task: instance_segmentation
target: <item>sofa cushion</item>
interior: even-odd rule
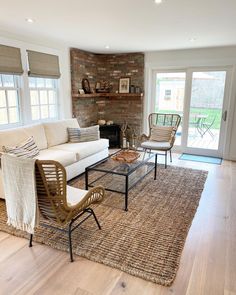
[[[48,148],[50,149],[41,150],[38,156],[34,157],[40,160],[53,160],[57,161],[63,165],[65,167],[70,165],[76,162],[76,155],[75,153],[62,150],[52,149],[54,148]]]
[[[49,147],[50,147],[66,143],[67,141],[68,143],[68,135],[67,128],[79,128],[79,125],[77,119],[66,119],[68,120],[63,120],[45,123],[43,123],[44,128],[47,140],[48,146]]]
[[[6,130],[1,130],[0,133],[0,151],[3,151],[3,146],[15,146],[21,142],[22,142],[28,138],[29,137],[25,130],[21,127],[22,128],[17,128]]]
[[[39,149],[39,150],[46,149],[47,147],[47,140],[44,129],[43,124],[34,124],[36,125],[32,125],[24,126],[23,128],[28,135],[28,137],[31,136],[33,136],[34,139],[36,144]]]
[[[46,149],[47,147],[47,140],[45,134],[44,129],[42,124],[35,124],[37,125],[32,125],[24,126],[17,128],[9,129],[0,131],[0,151],[3,151],[2,147],[5,146],[15,146],[22,142],[26,140],[31,136],[33,136],[36,144],[39,149]]]
[[[77,161],[87,157],[103,150],[109,147],[109,143],[108,139],[101,139],[99,140],[87,142],[75,143],[68,143],[59,145],[52,148],[53,149],[62,150],[70,152],[76,153],[76,155]]]

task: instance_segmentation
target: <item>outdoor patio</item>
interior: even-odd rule
[[[202,136],[201,135],[196,128],[192,127],[194,128],[189,128],[188,143],[188,147],[196,148],[209,149],[216,150],[218,149],[219,135],[219,129],[212,129],[211,131],[213,135],[213,136],[209,133],[208,132],[206,133]],[[176,145],[180,145],[181,141],[181,133],[182,135],[181,129],[180,129],[176,137]]]

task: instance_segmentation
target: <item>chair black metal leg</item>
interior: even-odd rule
[[[157,168],[157,152],[155,155],[155,165],[154,176],[154,180],[156,180]]]
[[[89,208],[88,207],[89,213],[90,211],[93,216],[97,224],[99,229],[101,230],[101,227],[97,218],[93,210],[94,209]]]
[[[165,151],[165,170],[167,167],[167,151]]]
[[[170,161],[172,164],[172,153],[170,149]]]
[[[72,234],[71,228],[72,224],[73,220],[69,225],[68,232],[68,236],[69,246],[70,258],[71,262],[75,261],[73,260],[72,245],[71,233]]]
[[[33,238],[33,234],[30,234],[29,247],[30,247],[34,246],[32,244]]]

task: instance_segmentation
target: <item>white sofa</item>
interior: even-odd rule
[[[86,167],[108,156],[109,141],[106,139],[101,139],[94,141],[78,143],[69,143],[68,140],[67,127],[75,128],[79,128],[79,125],[76,119],[70,119],[66,120],[63,120],[52,122],[43,123],[35,125],[24,126],[19,128],[4,130],[0,131],[0,152],[2,152],[2,146],[15,146],[31,136],[33,136],[36,143],[41,153],[35,158],[46,160],[50,159],[60,162],[65,168],[67,172],[67,180],[69,180],[84,172]],[[2,180],[2,172],[0,168],[0,198],[4,198],[4,194]]]

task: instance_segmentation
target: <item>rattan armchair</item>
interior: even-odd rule
[[[141,146],[144,150],[145,152],[149,150],[149,151],[153,150],[160,151],[164,152],[165,160],[165,168],[167,168],[167,153],[169,150],[170,156],[170,160],[172,163],[172,157],[171,150],[173,146],[175,141],[175,137],[176,133],[181,121],[181,119],[180,115],[176,114],[151,113],[148,118],[149,128],[149,135],[142,134],[141,137]],[[168,139],[164,141],[160,140],[151,140],[151,135],[152,129],[157,126],[160,126],[173,127],[173,128]]]
[[[102,200],[104,196],[104,189],[102,186],[98,186],[91,189],[89,191],[68,187],[66,181],[66,172],[64,167],[58,162],[51,160],[36,160],[35,168],[36,178],[36,185],[38,201],[38,206],[41,216],[45,219],[53,222],[56,225],[47,225],[40,222],[40,224],[55,228],[65,232],[68,234],[70,258],[71,262],[73,261],[72,244],[72,232],[80,225],[91,216],[93,216],[99,229],[101,229],[100,225],[93,210],[89,206]],[[33,235],[31,235],[29,245],[31,248],[32,244]],[[79,221],[79,218],[86,213],[86,217]],[[68,191],[70,191],[70,196],[68,196]],[[74,204],[76,199],[78,200],[76,204]],[[78,220],[78,223],[74,223]]]

